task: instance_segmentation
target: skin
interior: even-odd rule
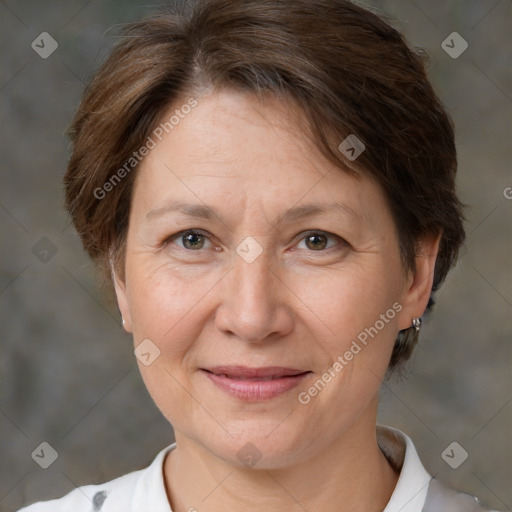
[[[307,122],[289,105],[271,98],[263,99],[231,91],[216,92],[198,98],[198,105],[146,157],[138,170],[130,213],[124,281],[114,275],[118,303],[128,332],[133,334],[135,347],[149,338],[161,353],[148,367],[138,362],[147,390],[174,429],[177,446],[165,459],[163,475],[172,511],[277,511],[383,511],[399,478],[378,448],[376,437],[378,393],[398,331],[411,326],[412,318],[424,312],[430,292],[439,236],[423,240],[414,273],[402,267],[395,225],[381,188],[365,174],[356,179],[330,164],[297,127]],[[199,369],[218,365],[282,366],[312,371],[296,388],[263,402],[242,401],[221,391]],[[298,394],[312,386],[364,330],[374,324],[396,302],[402,308],[307,405],[299,403]],[[192,218],[176,212],[152,213],[175,199],[205,205],[219,213],[210,219]],[[288,208],[311,203],[322,205],[338,200],[346,208],[292,221],[279,222]],[[262,253],[250,264],[235,251],[248,235],[260,245]],[[256,465],[246,468],[236,453],[249,442],[262,454]],[[168,238],[187,229],[202,230],[192,247],[184,237]],[[313,229],[320,238],[307,242]]]

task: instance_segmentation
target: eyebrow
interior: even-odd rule
[[[339,202],[330,202],[332,203],[317,204],[313,203],[295,206],[287,210],[281,217],[278,222],[292,222],[324,213],[329,213],[333,211],[337,211],[360,220],[367,219],[366,215],[357,211],[349,205]],[[215,208],[202,204],[196,204],[184,202],[179,200],[170,202],[163,206],[152,210],[146,214],[146,220],[165,215],[170,213],[177,212],[190,217],[204,219],[212,219],[216,217],[226,224],[221,214]]]

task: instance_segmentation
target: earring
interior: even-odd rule
[[[416,333],[417,331],[417,334],[420,330],[422,321],[421,317],[413,317],[412,322],[412,327],[414,327]]]
[[[124,318],[122,318],[122,322],[123,328],[125,326],[126,322]]]

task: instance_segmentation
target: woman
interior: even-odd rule
[[[174,429],[176,442],[161,451],[150,466],[101,485],[86,485],[59,499],[28,506],[26,512],[147,510],[156,512],[255,510],[404,512],[484,510],[475,498],[447,489],[424,470],[410,438],[396,429],[376,425],[379,384],[411,356],[432,293],[444,280],[464,239],[461,206],[454,192],[456,157],[452,124],[427,80],[422,60],[407,47],[402,36],[375,15],[345,0],[197,0],[178,13],[170,13],[132,24],[86,91],[72,127],[73,151],[65,179],[66,204],[85,249],[113,283],[125,330],[133,335],[136,358],[149,393]]]

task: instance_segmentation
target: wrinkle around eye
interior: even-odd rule
[[[330,232],[318,229],[314,229],[300,232],[295,238],[295,242],[292,238],[293,246],[286,251],[295,255],[303,253],[310,257],[320,257],[329,255],[335,255],[352,248],[352,246],[345,238]],[[188,228],[190,229],[181,230],[168,236],[164,236],[157,246],[163,250],[175,250],[180,254],[184,254],[187,256],[195,255],[191,257],[202,256],[212,251],[217,252],[223,251],[221,246],[215,242],[216,238],[207,231],[199,228]],[[206,242],[206,247],[192,248],[185,247],[183,240],[184,237],[191,234],[201,236]],[[304,247],[300,247],[300,243],[307,244],[308,238],[316,236],[328,239],[325,247],[314,248]],[[181,244],[177,242],[181,240]]]

